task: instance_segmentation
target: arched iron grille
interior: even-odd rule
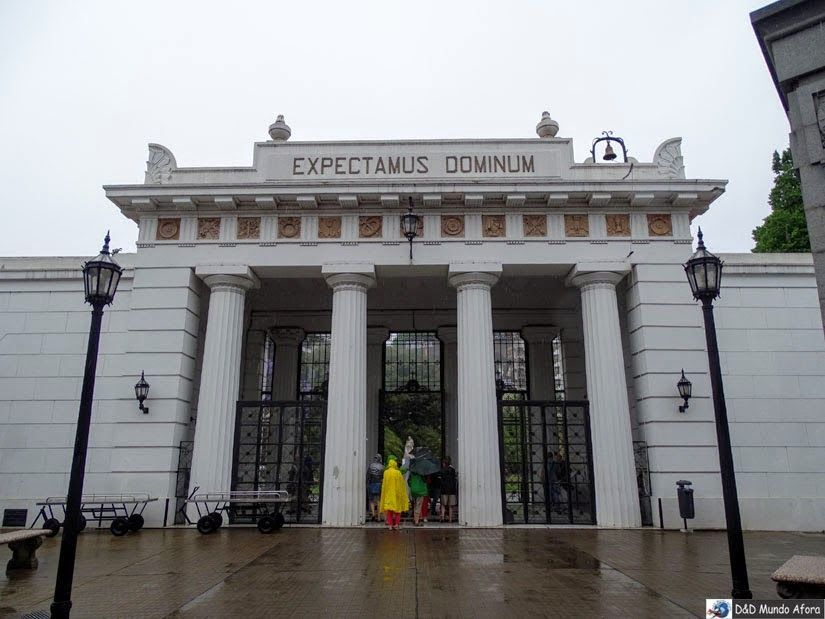
[[[435,332],[394,332],[389,335],[384,348],[384,367],[383,388],[380,395],[379,451],[385,456],[391,454],[401,457],[406,436],[412,436],[417,446],[425,446],[438,456],[443,452],[444,435],[441,362],[441,343]]]

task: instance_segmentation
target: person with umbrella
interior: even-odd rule
[[[411,475],[410,480],[410,489],[413,500],[413,518],[415,526],[419,526],[423,525],[421,516],[426,517],[424,511],[424,507],[429,495],[429,489],[425,480],[425,477],[441,470],[437,461],[433,456],[429,449],[423,447],[419,447],[411,454],[410,471]]]

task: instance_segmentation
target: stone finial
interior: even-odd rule
[[[276,121],[269,126],[269,135],[273,141],[287,141],[291,135],[291,128],[285,123],[283,115],[278,115]]]
[[[559,129],[559,123],[551,118],[549,112],[545,111],[542,113],[542,117],[536,128],[536,132],[540,138],[551,138],[555,137]]]

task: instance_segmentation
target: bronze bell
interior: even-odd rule
[[[611,161],[616,159],[616,155],[610,144],[610,142],[608,141],[603,158],[606,161]]]

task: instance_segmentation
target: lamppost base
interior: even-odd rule
[[[732,599],[752,599],[754,594],[748,589],[733,589],[731,593]]]
[[[72,602],[69,599],[68,601],[58,602],[53,602],[50,606],[51,619],[68,619],[70,616],[70,610],[72,606]]]

